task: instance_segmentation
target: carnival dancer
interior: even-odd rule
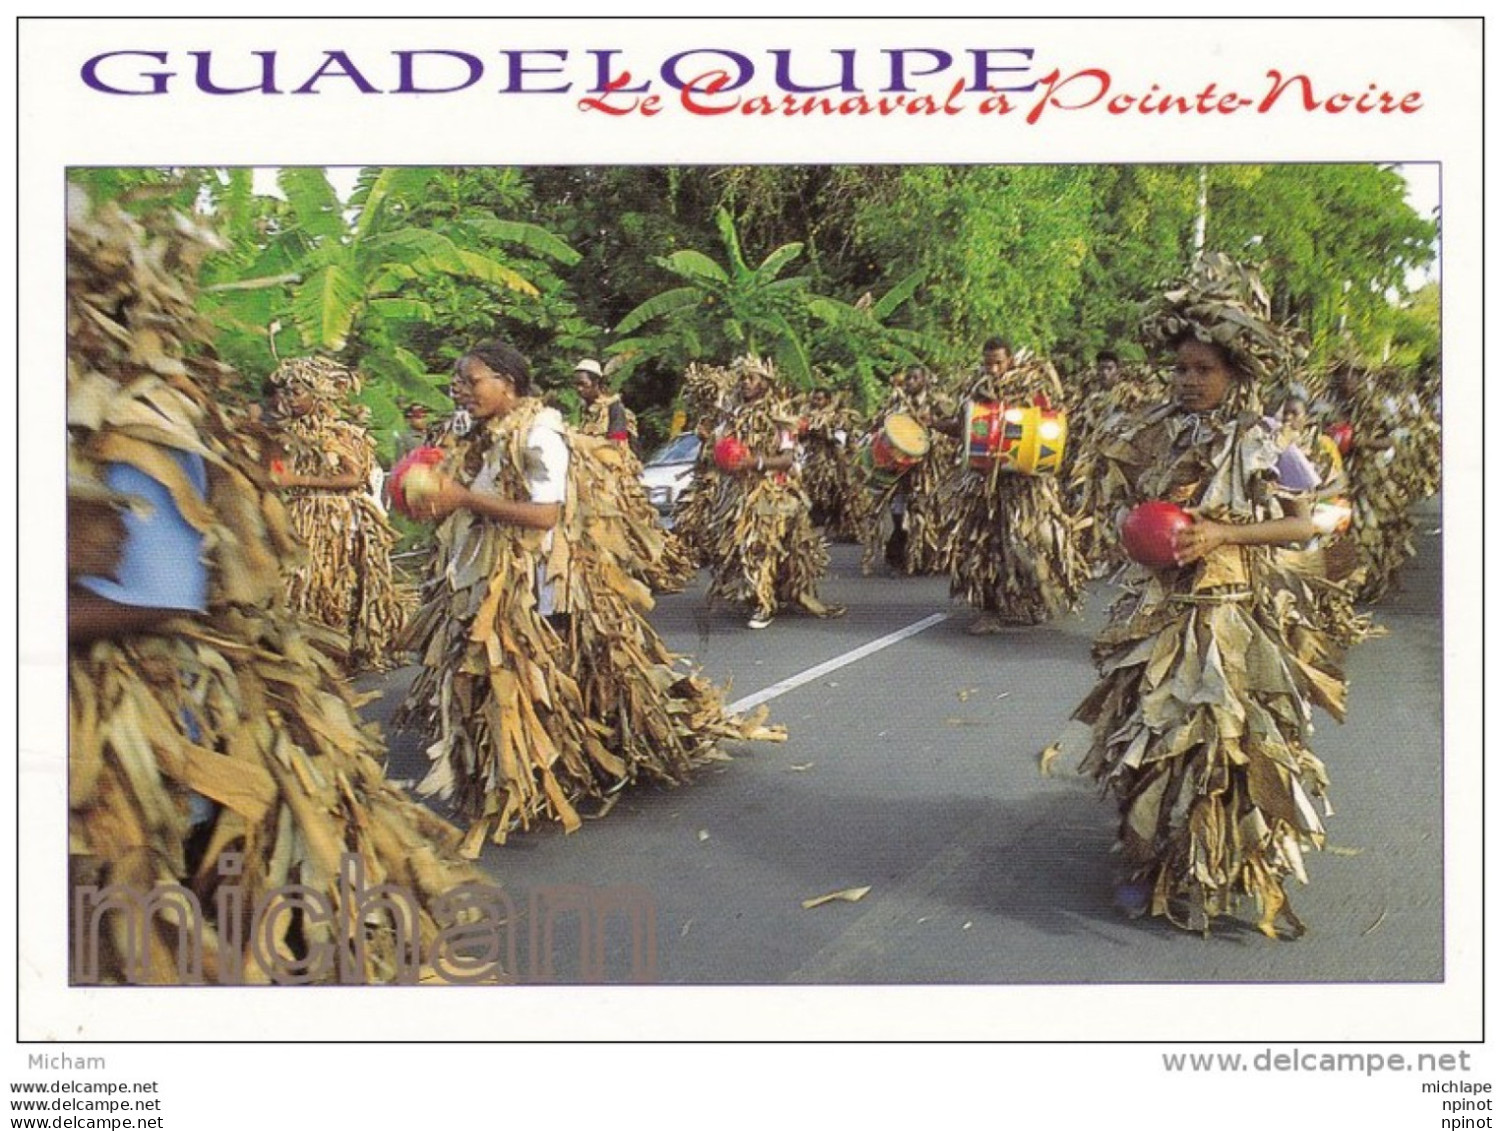
[[[675,532],[662,529],[641,480],[642,467],[634,452],[638,434],[636,415],[626,408],[619,395],[608,391],[602,367],[596,360],[585,358],[574,367],[575,389],[583,403],[584,414],[579,430],[582,435],[612,441],[619,455],[610,461],[620,466],[619,497],[632,514],[624,529],[637,538],[632,557],[641,564],[640,576],[655,593],[675,593],[684,590],[697,573],[698,563]]]
[[[1079,548],[1094,577],[1104,576],[1124,564],[1111,502],[1119,493],[1119,485],[1107,482],[1113,464],[1099,458],[1100,441],[1109,437],[1122,422],[1142,407],[1160,403],[1167,395],[1167,386],[1158,372],[1143,367],[1123,365],[1117,352],[1100,351],[1092,378],[1081,381],[1068,415],[1068,446],[1063,473],[1072,510],[1079,516]]]
[[[511,344],[495,341],[469,350],[455,366],[454,396],[475,426],[456,446],[419,498],[398,484],[414,514],[436,523],[437,566],[411,631],[424,663],[398,718],[423,726],[432,741],[427,751],[433,765],[419,790],[451,801],[469,826],[462,852],[477,855],[486,839],[502,843],[511,830],[549,817],[571,832],[580,826],[579,804],[587,798],[604,804],[607,794],[638,778],[677,783],[724,738],[776,737],[753,721],[726,716],[717,688],[683,670],[644,616],[653,604],[645,586],[633,579],[632,538],[620,529],[630,516],[620,502],[621,448],[615,441],[581,436],[532,393],[529,363]]]
[[[869,498],[853,459],[852,440],[859,431],[859,415],[845,403],[842,396],[826,388],[816,388],[806,396],[799,417],[799,437],[804,453],[802,476],[804,490],[809,499],[811,520],[832,541],[854,541],[864,524]]]
[[[861,538],[863,544],[862,573],[871,574],[878,553],[892,571],[909,575],[946,572],[944,515],[943,501],[957,460],[959,423],[954,420],[954,408],[934,386],[928,369],[914,365],[892,379],[892,393],[872,423],[870,444],[897,419],[905,428],[914,429],[908,465],[886,475],[873,467],[867,486],[871,497]]]
[[[1438,490],[1441,431],[1436,410],[1426,409],[1419,400],[1400,396],[1401,376],[1395,373],[1376,374],[1355,362],[1341,359],[1332,366],[1327,378],[1328,400],[1318,405],[1315,416],[1327,431],[1335,433],[1348,450],[1343,457],[1353,508],[1351,536],[1360,557],[1360,576],[1352,581],[1358,601],[1377,602],[1399,585],[1399,570],[1415,553],[1415,522],[1410,512],[1414,503]]]
[[[713,460],[715,431],[728,412],[736,394],[738,379],[729,367],[694,362],[684,372],[680,394],[683,417],[700,442],[696,463],[688,485],[679,496],[673,511],[673,533],[688,555],[701,564],[709,562],[711,546],[715,540],[712,526],[715,500],[719,497],[719,481],[723,474]]]
[[[135,221],[110,204],[94,208],[75,189],[68,208],[69,846],[75,925],[86,939],[95,932],[87,894],[127,889],[141,900],[168,900],[187,918],[154,915],[133,923],[127,910],[109,911],[99,949],[76,955],[75,979],[157,982],[384,981],[413,976],[412,947],[427,948],[444,924],[433,911],[457,885],[481,879],[454,855],[459,833],[385,781],[379,736],[361,723],[336,671],[310,639],[322,631],[287,610],[282,566],[301,551],[261,464],[260,440],[241,430],[233,409],[235,376],[210,357],[208,328],[194,307],[194,281],[216,238],[187,218],[162,214]],[[326,916],[272,915],[255,937],[233,908],[258,908],[294,883]],[[364,911],[350,902],[351,868],[365,887],[391,885],[412,898],[377,901]]]
[[[707,485],[713,492],[707,504],[708,559],[713,572],[709,598],[723,597],[747,604],[751,610],[748,628],[767,628],[781,607],[793,604],[818,617],[843,615],[844,608],[820,602],[815,591],[830,561],[827,544],[810,522],[808,500],[800,485],[796,414],[775,385],[775,373],[770,363],[753,355],[736,359],[731,368],[737,379],[737,395],[714,433],[714,450],[721,454],[733,448],[737,458]]]
[[[1279,486],[1277,428],[1260,414],[1256,385],[1285,375],[1301,356],[1296,338],[1270,320],[1270,305],[1255,275],[1220,256],[1207,257],[1158,301],[1142,326],[1147,343],[1175,350],[1174,401],[1143,411],[1100,444],[1126,488],[1120,503],[1148,505],[1127,512],[1122,534],[1134,557],[1154,564],[1137,568],[1093,648],[1101,680],[1076,711],[1064,737],[1043,752],[1043,768],[1083,751],[1080,767],[1119,800],[1122,864],[1116,902],[1130,914],[1162,915],[1181,926],[1203,930],[1247,896],[1257,905],[1257,926],[1269,937],[1304,930],[1288,903],[1284,884],[1290,876],[1306,880],[1304,853],[1325,843],[1320,807],[1328,784],[1325,769],[1308,745],[1313,704],[1341,720],[1346,702],[1339,643],[1320,632],[1311,590],[1327,582],[1289,568],[1280,548],[1306,543],[1315,533],[1306,497]]]
[[[289,572],[287,583],[291,609],[347,636],[347,649],[342,657],[349,671],[388,668],[397,662],[393,644],[407,615],[392,571],[391,552],[397,537],[372,489],[372,474],[377,468],[374,442],[367,429],[351,418],[351,399],[360,386],[356,373],[330,359],[316,357],[283,361],[271,376],[275,425],[271,480],[285,492],[294,531],[308,549],[305,562]]]
[[[970,384],[967,396],[969,462],[954,485],[948,547],[951,595],[963,598],[980,613],[966,630],[974,636],[1002,631],[1007,623],[1037,624],[1076,608],[1082,599],[1088,570],[1079,552],[1076,533],[1056,473],[1030,474],[1014,468],[997,448],[1007,443],[1006,413],[1029,409],[1048,412],[1062,385],[1050,363],[1034,358],[1017,364],[1006,341],[994,337],[984,344],[982,368]]]
[[[609,389],[600,362],[591,358],[579,360],[574,369],[575,389],[583,403],[584,416],[579,429],[585,435],[604,437],[619,443],[634,446],[638,441],[638,424],[635,416],[625,405],[620,395]]]

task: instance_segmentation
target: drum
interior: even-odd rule
[[[998,464],[1001,470],[1028,475],[1055,475],[1061,467],[1067,437],[1067,420],[1064,411],[1036,406],[1006,406],[992,401],[973,401],[966,404],[965,431],[970,467],[986,472]]]
[[[987,471],[995,464],[1000,455],[1002,446],[1002,415],[1005,407],[996,401],[968,401],[965,406],[964,427],[963,434],[967,448],[968,465],[976,470]]]
[[[899,474],[918,464],[929,450],[930,443],[927,431],[916,419],[906,414],[892,413],[885,421],[882,427],[873,433],[870,444],[871,460],[875,468]]]

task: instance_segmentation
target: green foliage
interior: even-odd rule
[[[697,359],[727,360],[733,355],[752,353],[772,355],[783,374],[804,387],[813,379],[805,336],[808,318],[808,276],[778,277],[802,252],[802,244],[792,243],[775,248],[755,267],[746,260],[732,216],[723,208],[716,212],[715,221],[725,257],[724,265],[696,249],[682,249],[654,259],[658,266],[684,283],[646,299],[621,318],[615,329],[616,335],[628,335],[659,318],[666,322],[660,337],[618,340],[608,352],[626,359],[627,371],[643,359],[655,356],[681,367]]]
[[[366,168],[343,205],[320,167],[281,169],[282,199],[256,194],[251,169],[74,169],[68,179],[131,210],[188,209],[213,215],[226,247],[203,267],[200,303],[219,331],[215,348],[256,386],[280,358],[323,349],[366,373],[364,400],[379,431],[395,429],[399,403],[414,399],[443,411],[452,360],[475,341],[503,336],[531,357],[539,385],[570,397],[572,363],[582,356],[614,358],[613,381],[638,413],[650,442],[666,427],[682,369],[694,359],[724,361],[747,350],[769,354],[793,382],[830,384],[873,406],[894,371],[909,364],[967,368],[993,333],[1052,357],[1067,374],[1109,347],[1136,361],[1139,304],[1190,264],[1201,218],[1208,248],[1260,265],[1279,314],[1310,333],[1315,363],[1353,347],[1367,362],[1432,373],[1439,357],[1437,285],[1408,295],[1408,279],[1436,257],[1437,224],[1408,207],[1398,171],[1374,165],[879,166]]]

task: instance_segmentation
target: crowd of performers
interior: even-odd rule
[[[270,405],[239,404],[236,375],[214,360],[185,283],[213,238],[182,223],[159,230],[76,196],[69,212],[68,516],[71,872],[75,886],[166,884],[211,909],[226,852],[243,861],[235,881],[254,895],[294,881],[322,894],[340,917],[340,871],[352,854],[371,883],[399,883],[423,900],[414,930],[427,941],[443,929],[433,903],[466,879],[485,845],[547,821],[572,831],[632,782],[681,783],[726,740],[782,738],[780,729],[728,713],[719,690],[668,649],[649,621],[655,593],[681,591],[703,567],[710,603],[730,602],[755,630],[790,612],[828,619],[845,611],[819,596],[832,539],[861,543],[863,573],[941,576],[974,613],[970,634],[1018,631],[1077,609],[1090,578],[1110,577],[1121,589],[1092,653],[1100,679],[1040,763],[1091,775],[1120,804],[1118,905],[1199,930],[1246,904],[1270,937],[1301,933],[1285,887],[1323,841],[1329,777],[1309,745],[1313,707],[1343,717],[1343,652],[1371,628],[1354,606],[1389,593],[1413,548],[1409,508],[1438,489],[1437,380],[1411,388],[1347,362],[1309,373],[1297,334],[1275,322],[1255,274],[1211,256],[1157,299],[1142,326],[1142,345],[1172,369],[1126,368],[1113,353],[1073,376],[997,337],[984,343],[976,370],[941,380],[917,365],[893,376],[889,399],[866,419],[835,391],[793,392],[763,357],[688,368],[681,401],[704,454],[667,531],[640,488],[636,422],[597,361],[582,360],[573,375],[584,418],[573,427],[534,388],[529,360],[504,341],[474,345],[454,367],[454,415],[436,425],[412,410],[384,491],[354,372],[324,357],[283,361],[270,378]],[[416,790],[449,814],[445,820],[384,779],[382,735],[359,720],[348,677],[405,662],[419,669],[394,724],[420,731],[430,766]],[[432,531],[420,585],[397,585],[386,502]],[[404,925],[372,915],[355,932],[360,969],[373,978],[392,968]],[[114,915],[113,977],[170,981],[165,937],[148,969]],[[304,959],[329,924],[284,916],[273,943]],[[209,949],[206,969],[246,971],[246,954]]]

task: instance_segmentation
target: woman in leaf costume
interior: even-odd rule
[[[386,668],[395,665],[394,644],[406,615],[392,569],[391,551],[397,537],[371,490],[371,475],[376,466],[375,443],[367,430],[345,416],[359,380],[353,372],[327,358],[284,360],[270,377],[278,426],[273,437],[280,454],[272,466],[272,481],[284,489],[293,528],[308,550],[305,562],[287,575],[291,609],[347,636],[346,668],[351,671]]]
[[[951,490],[952,523],[948,546],[951,596],[961,597],[980,612],[967,630],[973,636],[999,632],[1007,623],[1038,624],[1078,607],[1088,578],[1064,495],[1056,475],[1029,475],[1003,470],[999,459],[984,470],[965,466]],[[966,399],[1009,406],[1047,406],[1062,387],[1050,363],[1034,359],[1015,364],[1009,346],[998,338],[986,341],[982,369],[971,385]]]
[[[432,912],[447,891],[478,876],[454,856],[458,832],[397,791],[382,777],[380,738],[361,724],[337,674],[286,606],[282,568],[298,551],[284,510],[260,465],[261,449],[231,415],[233,376],[206,353],[207,330],[193,306],[193,281],[214,237],[182,216],[131,220],[111,204],[94,210],[80,193],[70,193],[68,217],[69,831],[76,928],[91,932],[88,892],[118,884],[143,896],[167,890],[214,921],[219,887],[233,886],[246,911],[286,884],[302,884],[330,913],[275,916],[258,955],[247,926],[218,921],[202,932],[201,978],[206,981],[259,982],[306,961],[302,980],[384,981],[406,976],[400,944],[420,943],[425,955],[442,925]],[[171,917],[153,916],[137,936],[125,911],[106,914],[99,955],[77,953],[76,979],[181,981]],[[391,883],[412,897],[415,923],[352,906],[343,880],[353,866],[366,887]],[[337,972],[326,962],[332,947],[340,953]]]
[[[1293,570],[1278,547],[1308,542],[1315,534],[1306,499],[1279,490],[1276,425],[1261,416],[1256,383],[1283,374],[1299,357],[1292,337],[1270,321],[1268,300],[1254,275],[1218,256],[1202,260],[1187,281],[1169,290],[1148,317],[1142,331],[1150,344],[1175,349],[1174,401],[1144,411],[1100,444],[1127,489],[1121,506],[1165,499],[1192,509],[1195,521],[1175,538],[1176,565],[1154,572],[1138,566],[1093,649],[1101,681],[1075,712],[1069,732],[1043,754],[1043,768],[1086,747],[1080,767],[1120,800],[1123,872],[1116,899],[1128,913],[1162,915],[1181,926],[1205,929],[1244,896],[1256,902],[1260,930],[1276,938],[1280,921],[1294,935],[1304,929],[1288,904],[1284,884],[1289,875],[1304,879],[1304,852],[1325,840],[1319,805],[1328,783],[1324,768],[1308,746],[1313,704],[1342,719],[1345,704],[1340,645],[1319,631],[1313,595],[1327,581]]]
[[[721,738],[775,737],[757,723],[726,716],[716,688],[682,670],[644,615],[653,606],[650,592],[634,575],[639,567],[619,486],[625,474],[623,449],[611,440],[581,436],[531,392],[529,364],[513,346],[498,341],[473,348],[457,363],[453,397],[475,425],[452,449],[429,496],[411,503],[418,514],[438,522],[436,568],[411,631],[424,667],[412,687],[401,714],[428,731],[432,766],[420,791],[450,799],[470,827],[462,851],[476,856],[487,838],[501,844],[512,829],[547,817],[571,832],[581,826],[578,803],[588,798],[608,808],[607,795],[636,779],[681,782],[693,765],[716,755],[715,744]]]
[[[793,604],[818,617],[839,616],[846,610],[819,601],[816,586],[828,568],[828,545],[811,523],[809,503],[799,481],[798,420],[790,403],[775,388],[775,374],[769,362],[753,356],[738,358],[731,367],[738,380],[737,394],[710,441],[737,440],[746,453],[741,464],[707,483],[707,554],[713,574],[709,595],[745,603],[752,609],[749,628],[766,628],[781,607]]]

